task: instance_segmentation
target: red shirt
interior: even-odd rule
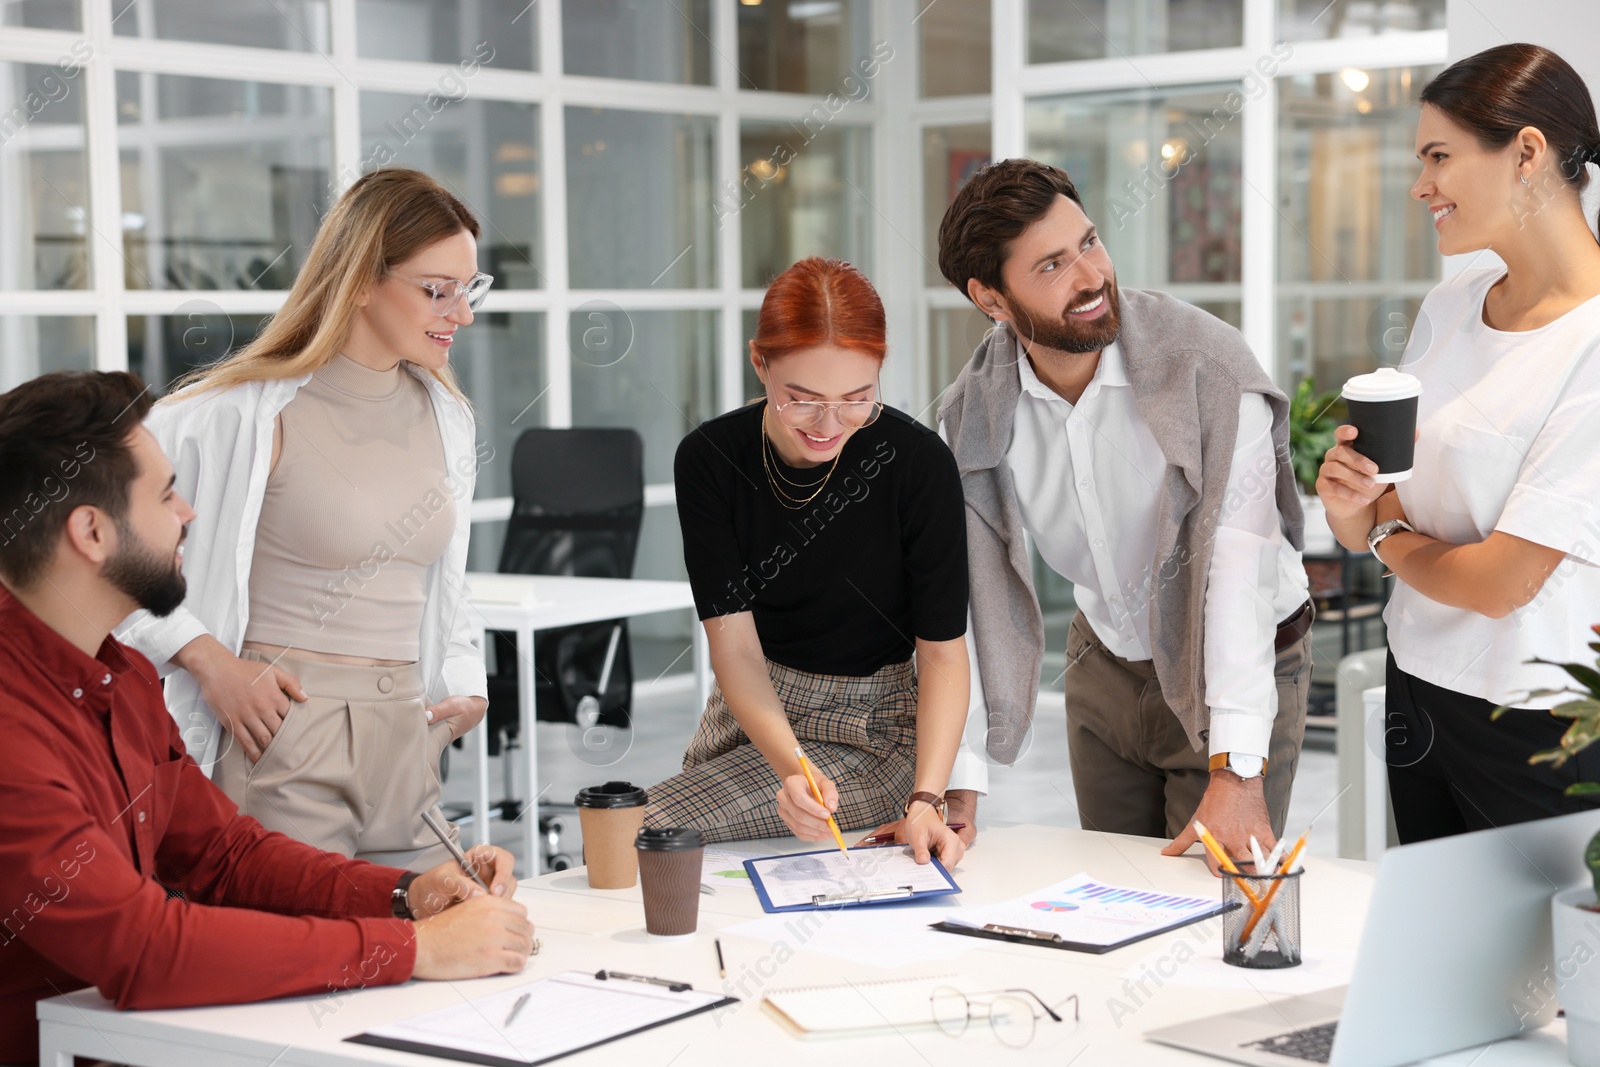
[[[390,897],[401,872],[314,849],[244,817],[189,757],[165,705],[155,669],[141,654],[108,637],[94,659],[86,656],[0,587],[0,1063],[37,1060],[36,1000],[92,984],[121,1009],[236,1003],[406,981],[415,963],[414,926],[393,918]],[[165,887],[183,890],[186,899],[169,899]]]

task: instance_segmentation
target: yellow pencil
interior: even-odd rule
[[[812,793],[818,804],[826,808],[822,795],[801,747],[797,745],[794,751],[809,785]],[[830,829],[842,854],[849,860],[849,854],[839,829],[833,817],[829,815],[827,821]]]
[[[1275,880],[1268,888],[1264,896],[1255,909],[1251,918],[1243,930],[1240,937],[1241,944],[1247,941],[1273,900],[1282,881]],[[1310,828],[1299,838],[1278,870],[1286,875],[1292,871],[1295,862],[1306,844]],[[1278,871],[1267,872],[1275,875]]]
[[[1231,859],[1205,827],[1197,819],[1193,825],[1203,845],[1214,857],[1225,872],[1237,876],[1241,873]],[[1262,906],[1261,900],[1249,885],[1240,878],[1236,877],[1232,879],[1235,884],[1258,909]]]

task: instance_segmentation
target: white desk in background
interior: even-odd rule
[[[515,575],[470,572],[465,575],[473,625],[484,630],[484,647],[488,647],[488,631],[513,631],[516,636],[519,657],[518,676],[520,737],[526,760],[527,803],[521,815],[531,871],[539,872],[543,859],[538,840],[538,764],[532,634],[540,630],[694,608],[689,582]],[[480,726],[474,744],[478,778],[473,810],[476,842],[485,844],[489,838],[488,730]],[[703,707],[712,686],[704,629],[696,620],[691,626],[693,666],[699,703]]]
[[[120,1013],[90,989],[43,1001],[39,1010],[45,1067],[71,1067],[71,1053],[129,1064],[219,1067],[332,1067],[373,1063],[439,1067],[449,1061],[351,1044],[342,1039],[369,1029],[570,969],[613,969],[687,981],[700,989],[724,988],[742,1000],[734,1007],[684,1020],[562,1059],[559,1067],[697,1067],[704,1064],[760,1063],[761,1067],[896,1067],[901,1064],[960,1067],[987,1063],[1084,1067],[1205,1067],[1222,1061],[1143,1041],[1143,1031],[1271,1000],[1291,972],[1239,971],[1222,966],[1217,922],[1181,929],[1102,956],[945,935],[960,954],[942,962],[881,968],[817,950],[827,938],[826,922],[855,912],[776,915],[778,936],[752,937],[727,931],[762,914],[753,891],[733,883],[702,899],[698,934],[681,942],[651,942],[644,933],[639,890],[590,891],[581,868],[525,880],[518,893],[537,923],[544,948],[521,975],[359,990],[334,998],[298,998],[245,1006]],[[1000,1045],[980,1019],[955,1040],[935,1030],[825,1041],[795,1039],[759,1006],[763,990],[940,972],[954,974],[971,990],[1025,987],[1055,1004],[1076,992],[1082,1006],[1081,1024],[1041,1022],[1031,1046],[1017,1052]],[[1157,855],[1164,842],[1038,825],[986,829],[956,872],[965,905],[994,904],[1085,870],[1106,882],[1186,893],[1217,894],[1218,886],[1197,856],[1177,860]],[[1376,864],[1314,857],[1308,861],[1303,893],[1304,943],[1308,966],[1354,954],[1373,886]],[[1511,1040],[1426,1061],[1463,1067],[1565,1067],[1564,1024]],[[805,847],[791,840],[724,847],[785,853]],[[730,977],[719,980],[713,941],[719,930]],[[1417,946],[1419,981],[1425,973],[1427,946]],[[950,905],[917,910],[933,921]]]

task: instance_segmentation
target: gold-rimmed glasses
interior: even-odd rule
[[[950,1037],[962,1037],[974,1017],[987,1018],[991,1032],[1001,1043],[1014,1048],[1023,1048],[1031,1042],[1037,1026],[1036,1004],[1052,1022],[1064,1022],[1060,1014],[1030,990],[1017,988],[967,994],[951,986],[940,986],[929,996],[935,1024]],[[1060,1004],[1073,1003],[1073,1022],[1079,1021],[1078,997],[1074,993]]]
[[[466,281],[442,278],[423,278],[393,274],[397,278],[414,283],[430,296],[432,314],[441,318],[449,316],[464,298],[470,311],[477,311],[484,301],[494,280],[492,275],[479,272]]]

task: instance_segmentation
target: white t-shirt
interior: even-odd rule
[[[1500,332],[1482,322],[1483,299],[1504,270],[1469,270],[1440,284],[1425,298],[1403,367],[1422,381],[1414,474],[1397,488],[1408,520],[1421,533],[1454,544],[1477,543],[1496,529],[1568,553],[1531,603],[1501,620],[1437,603],[1398,580],[1385,616],[1395,662],[1407,673],[1456,692],[1526,707],[1549,707],[1571,697],[1520,698],[1531,689],[1566,686],[1571,680],[1558,668],[1525,664],[1530,658],[1593,663],[1591,624],[1600,623],[1600,354],[1600,296],[1592,299],[1539,330]]]

